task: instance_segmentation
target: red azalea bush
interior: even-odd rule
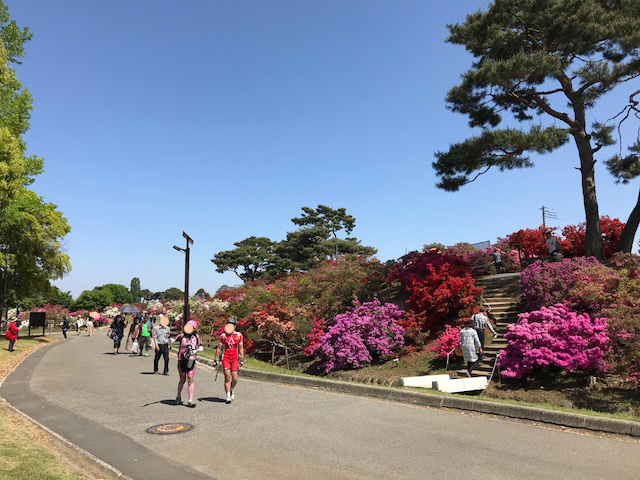
[[[611,350],[606,318],[592,318],[587,314],[580,314],[569,309],[566,305],[559,304],[529,313],[521,314],[517,323],[508,326],[508,331],[504,336],[509,341],[507,348],[499,355],[499,365],[503,368],[502,373],[503,377],[520,379],[537,370],[553,368],[572,372],[595,373],[602,373],[609,370],[609,366],[605,361],[605,356]]]
[[[407,303],[409,310],[416,315],[416,323],[420,331],[424,333],[428,331],[433,334],[444,329],[445,325],[458,323],[460,318],[469,316],[483,290],[476,286],[468,264],[457,256],[442,254],[434,249],[426,252],[412,252],[402,257],[388,275],[387,282],[398,282],[409,296]]]
[[[375,301],[362,304],[354,302],[354,307],[345,313],[336,316],[334,323],[323,337],[315,352],[320,357],[322,370],[326,373],[336,370],[350,368],[360,368],[375,361],[387,359],[404,346],[404,329],[400,326],[399,321],[404,315],[403,311],[393,304],[382,304],[376,299]]]
[[[495,248],[501,253],[502,269],[502,273],[512,272],[516,272],[520,270],[520,263],[517,251],[509,248],[504,249],[497,246],[490,247],[486,249],[475,249],[471,244],[465,243],[459,243],[451,247],[447,247],[443,253],[459,257],[465,261],[470,267],[472,275],[479,276],[491,275],[496,273],[493,257],[493,252]]]
[[[607,216],[600,217],[600,227],[602,235],[604,257],[609,258],[613,256],[617,249],[625,224],[616,218],[612,219]],[[563,251],[570,256],[585,256],[586,223],[579,223],[581,224],[566,226],[562,232],[566,239],[566,244],[563,243]]]
[[[453,327],[449,325],[446,325],[445,330],[433,343],[430,348],[430,349],[436,353],[436,358],[446,358],[448,354],[452,352],[459,343],[460,332],[462,327],[460,326]]]
[[[327,330],[327,326],[326,322],[324,318],[313,317],[313,326],[311,332],[307,336],[307,346],[303,349],[303,353],[307,356],[312,356],[317,349],[321,342]]]

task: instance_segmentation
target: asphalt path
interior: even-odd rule
[[[518,422],[438,410],[321,391],[240,379],[234,403],[225,405],[222,376],[214,383],[214,373],[199,367],[196,373],[196,409],[174,405],[178,376],[172,359],[170,377],[152,375],[152,358],[111,354],[111,344],[103,331],[92,337],[74,337],[36,352],[5,380],[0,392],[13,405],[136,480],[227,478],[242,479],[426,479],[599,479],[603,478],[636,479],[640,470],[640,444],[632,440],[576,434]],[[191,432],[168,436],[151,435],[144,431],[153,424],[183,422],[196,426]]]

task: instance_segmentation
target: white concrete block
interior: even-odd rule
[[[450,376],[447,374],[441,374],[439,375],[430,375],[410,377],[403,377],[402,382],[403,386],[410,387],[433,388],[433,382],[449,380]]]
[[[446,393],[454,393],[483,390],[488,384],[488,379],[484,376],[479,376],[477,377],[445,380],[434,382],[433,388]]]

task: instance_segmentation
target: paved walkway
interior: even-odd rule
[[[568,433],[523,424],[306,389],[241,380],[233,405],[222,404],[223,388],[220,377],[215,384],[213,373],[200,369],[196,374],[197,409],[173,406],[177,378],[174,362],[170,377],[150,375],[152,358],[110,355],[110,342],[104,334],[92,337],[76,337],[44,349],[29,357],[3,384],[0,395],[36,419],[137,480],[220,478],[249,479],[372,479],[376,478],[493,479],[633,479],[640,470],[640,443]],[[188,433],[170,436],[156,436],[145,433],[145,429],[154,424],[180,421],[194,424],[196,428]]]

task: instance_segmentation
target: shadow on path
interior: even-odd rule
[[[225,403],[226,401],[225,399],[217,397],[204,397],[202,398],[198,398],[197,400],[199,401],[215,403]]]

